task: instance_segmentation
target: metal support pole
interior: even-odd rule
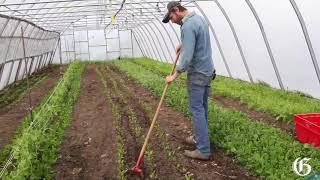
[[[67,37],[64,37],[65,45],[66,52],[64,53],[66,53],[67,61],[68,63],[68,60],[70,64],[69,51],[68,44],[66,38]]]
[[[6,85],[5,85],[6,87],[9,83],[11,76],[13,68],[14,61],[12,61],[10,66],[10,70],[6,81]]]
[[[151,51],[150,52],[150,58],[155,59],[157,59],[155,51],[153,48],[152,44],[151,46],[151,41],[147,35],[146,37],[141,34],[143,34],[145,33],[140,31],[143,31],[138,28],[140,27],[137,27],[136,30],[137,30],[137,34],[141,37],[142,41],[145,42],[147,50]],[[147,41],[146,39],[147,37]]]
[[[134,36],[135,36],[138,43],[139,43],[139,37],[140,39],[140,43],[142,51],[143,49],[142,54],[143,52],[144,51],[145,58],[146,57],[151,58],[152,56],[149,51],[148,52],[147,46],[143,40],[140,36],[139,34],[134,32]]]
[[[161,60],[161,55],[158,50],[155,44],[155,42],[151,34],[148,30],[145,31],[143,30],[145,30],[144,27],[145,26],[140,26],[141,30],[144,32],[143,35],[145,34],[147,37],[149,36],[151,40],[150,42],[152,46],[156,50],[155,53],[156,51],[158,56],[157,59],[160,60]]]
[[[175,50],[176,46],[175,46],[170,34],[167,29],[163,24],[158,18],[156,18],[160,25],[162,26],[166,33],[169,38],[170,41],[173,49]]]
[[[33,44],[32,42],[31,48],[32,46],[32,51],[31,50],[30,55],[33,50],[34,53],[34,51],[38,51],[43,52],[43,45],[42,47],[43,41],[39,40],[36,41],[35,40]],[[37,38],[42,39],[47,37],[48,35],[49,34],[44,31],[40,29],[38,29],[35,34],[36,35],[35,38]],[[30,46],[30,45],[31,44],[27,45]]]
[[[28,71],[28,75],[31,75],[32,71],[32,69],[34,62],[34,57],[35,59],[34,55],[31,60],[30,66]]]
[[[108,46],[107,35],[106,28],[104,28],[104,34],[106,46],[106,58],[108,61]]]
[[[73,25],[73,41],[74,55],[74,61],[77,59],[76,54],[76,48],[75,37],[75,33],[74,29],[75,30]]]
[[[42,68],[46,67],[48,59],[49,59],[50,55],[51,53],[52,55],[52,52],[48,52],[47,54],[46,52],[46,56],[41,68]]]
[[[2,36],[2,34],[4,31],[9,21],[9,19],[6,19],[6,21],[3,25],[2,27],[3,27],[0,31],[0,36]]]
[[[30,70],[32,66],[30,65],[32,65],[32,61],[33,57],[31,59],[29,58],[25,58],[28,59],[27,62],[28,65],[29,63],[29,66],[27,66],[27,72],[28,72],[27,76],[30,75]],[[29,62],[30,60],[30,64]]]
[[[283,85],[281,77],[276,64],[271,48],[266,35],[264,28],[260,19],[255,9],[251,3],[250,0],[245,0],[245,1],[249,7],[253,14],[258,24],[263,37],[265,43],[267,48],[268,52],[270,58],[276,75],[278,80],[279,85],[281,89],[284,89],[284,85]]]
[[[43,55],[39,56],[36,67],[35,66],[36,70],[34,71],[39,71],[39,68],[42,61]]]
[[[202,9],[198,4],[196,1],[193,2],[194,4],[201,13],[207,22],[211,31],[212,32],[220,53],[226,68],[228,73],[231,78],[232,78],[232,76],[229,66],[227,62],[224,54],[222,50],[222,48],[219,41],[214,29],[210,22],[208,18]]]
[[[1,82],[1,81],[4,69],[5,65],[5,63],[1,63],[3,64],[0,64],[0,84]]]
[[[153,57],[152,56],[149,51],[148,51],[146,47],[148,46],[146,45],[144,40],[142,39],[138,33],[133,31],[134,35],[135,39],[136,38],[138,44],[139,42],[139,38],[141,39],[140,46],[143,51],[142,52],[145,56],[146,57],[151,58],[149,57]],[[143,52],[144,50],[144,54]]]
[[[13,38],[10,38],[8,46],[8,50],[7,48],[6,53],[4,60],[5,60],[4,64],[6,62],[10,49],[10,48],[12,41]],[[11,76],[13,65],[14,62],[13,61],[10,67],[10,73],[6,82],[6,85],[4,86],[7,86],[9,82]],[[20,20],[19,23],[17,23],[16,27],[15,27],[10,35],[10,37],[14,37],[13,36],[18,28],[21,22]]]
[[[131,28],[130,32],[131,40],[131,45],[132,55],[131,53],[133,59],[134,56],[134,52],[133,45],[133,33]]]
[[[91,60],[90,55],[90,48],[89,39],[88,26],[88,19],[86,15],[86,28],[87,32],[86,30],[87,34],[87,38],[88,44],[87,42],[88,46],[88,52],[89,62]]]
[[[157,17],[152,12],[148,11],[149,12],[153,15],[153,16],[162,26],[165,30],[168,35],[169,38],[172,44],[174,50],[175,48],[174,43],[172,41],[171,37],[168,32],[167,30]],[[172,25],[172,24],[169,23],[177,38],[178,42],[180,42],[180,40],[175,30]],[[167,46],[166,41],[165,41],[161,32],[158,28],[156,28],[160,33],[161,37],[162,35],[163,41],[164,41],[166,46]],[[169,54],[173,61],[173,59],[172,55],[169,50]],[[150,4],[149,6],[152,8],[156,8],[156,7]],[[139,4],[143,7],[146,7],[142,5],[144,4]],[[152,23],[154,24],[153,20]],[[149,9],[147,8],[146,8],[147,10]]]
[[[243,50],[242,48],[238,37],[232,22],[231,21],[228,15],[225,10],[219,2],[218,0],[214,0],[214,1],[223,14],[226,19],[233,34],[233,36],[236,42],[238,48],[244,65],[246,70],[251,83],[253,83],[254,82],[249,67],[247,63],[247,61],[244,55]]]
[[[58,40],[55,46],[54,45],[54,50],[53,50],[50,58],[49,61],[48,65],[52,64],[52,62],[56,53],[57,49],[59,45],[59,38]]]
[[[29,109],[31,120],[33,119],[32,110],[32,105],[31,96],[30,92],[31,92],[30,88],[29,79],[27,67],[28,62],[27,64],[26,52],[25,45],[24,36],[24,32],[22,26],[21,28],[22,37],[23,51],[23,57],[25,61],[25,70],[24,74],[26,75],[26,78],[28,90],[29,108]],[[23,76],[24,78],[24,75]]]
[[[37,63],[35,67],[36,71],[40,70],[39,69],[39,66],[42,60],[43,56],[44,55],[40,55],[37,59]]]
[[[40,70],[41,68],[41,66],[44,60],[44,58],[46,54],[45,54],[41,55],[41,56],[37,69]]]
[[[46,60],[43,65],[43,69],[44,68],[49,64],[50,57],[52,56],[53,52],[48,52],[47,55]]]
[[[161,48],[161,43],[157,35],[157,34],[149,24],[147,23],[148,24],[144,24],[149,27],[150,27],[151,30],[155,36],[157,41],[159,45],[159,47],[161,51],[164,56],[164,60],[167,62],[168,62],[167,57],[166,58],[165,53],[162,47]],[[144,28],[149,29],[147,27]]]
[[[60,65],[62,65],[62,47],[61,38],[61,34],[59,37],[59,55]]]
[[[176,37],[178,42],[181,43],[181,39],[173,26],[171,22],[167,23],[167,25],[168,23],[174,33]],[[161,23],[162,23],[162,22],[161,21]]]
[[[181,39],[179,38],[178,34],[174,28],[172,24],[173,23],[168,22],[170,23],[168,23],[174,33],[176,37],[178,42],[181,43]],[[148,3],[147,3],[152,9],[157,8],[155,5]],[[159,24],[162,24],[163,25],[161,21],[159,21],[159,19],[154,15],[155,14],[149,11],[155,18],[156,19],[161,23]],[[142,5],[144,4],[140,4],[141,6],[146,7]],[[141,0],[145,2],[147,1]],[[148,9],[147,7],[146,9]],[[174,48],[175,50],[175,47]]]
[[[144,57],[146,57],[145,53],[144,52],[141,47],[141,46],[136,37],[132,29],[131,31],[132,33],[134,38],[135,38],[136,41],[141,52]]]
[[[36,60],[33,70],[33,72],[37,72],[37,67],[39,63],[40,59],[39,61],[41,55],[35,57],[36,59],[34,60]]]
[[[46,52],[42,58],[42,60],[39,66],[40,71],[42,68],[44,63],[45,63],[47,55],[47,54]]]
[[[157,59],[157,56],[155,51],[151,43],[151,41],[148,36],[143,36],[144,32],[138,28],[136,28],[137,32],[138,36],[139,35],[143,42],[145,42],[146,46],[145,46],[147,50],[149,50],[151,60],[152,59]]]
[[[19,60],[18,68],[17,69],[14,82],[16,82],[18,80],[20,72],[22,60],[23,59]]]
[[[142,31],[145,32],[144,29],[148,32],[147,33],[143,33],[148,37],[148,35],[149,35],[152,41],[149,42],[152,44],[156,51],[158,56],[159,56],[158,59],[159,60],[161,60],[161,55],[157,47],[154,39],[152,35],[149,30],[145,27],[144,26],[140,26]],[[151,43],[152,42],[154,43]]]
[[[119,29],[120,25],[118,25],[117,28],[118,41],[119,49],[119,59],[121,59],[122,55],[121,51],[121,47],[120,34],[120,30]]]
[[[151,23],[155,26],[155,30],[156,28],[157,30],[162,38],[162,39],[164,43],[168,53],[171,58],[172,63],[174,60],[173,56],[172,55],[166,42],[162,33],[158,28],[154,22]],[[174,47],[173,50],[175,49]]]
[[[314,68],[318,79],[319,85],[320,83],[320,72],[318,63],[316,57],[315,52],[312,45],[311,40],[309,35],[308,30],[303,17],[295,1],[294,0],[290,0],[290,2],[297,16],[301,26],[308,48],[312,61]]]
[[[47,55],[47,53],[45,53],[42,58],[42,60],[39,65],[39,70],[41,70],[46,59]]]

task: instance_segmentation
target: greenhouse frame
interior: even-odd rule
[[[208,162],[187,160],[179,155],[181,148],[188,147],[180,143],[181,136],[192,133],[192,119],[188,107],[188,95],[183,80],[187,79],[185,74],[162,93],[165,76],[170,74],[172,66],[177,62],[176,48],[181,42],[181,27],[171,22],[161,23],[167,11],[168,0],[7,0],[0,0],[0,122],[4,128],[0,132],[0,179],[63,179],[68,178],[83,179],[135,179],[128,171],[133,166],[150,125],[159,100],[159,116],[158,121],[144,156],[146,161],[142,168],[147,178],[152,179],[298,179],[302,177],[316,179],[320,172],[320,113],[320,47],[320,15],[316,7],[320,7],[320,2],[316,0],[305,1],[301,0],[179,0],[182,6],[202,17],[209,29],[213,63],[218,77],[211,82],[211,93],[209,97],[209,114],[206,115],[211,143],[215,147],[213,158]],[[299,159],[305,168],[310,164],[311,169],[295,169]],[[71,154],[78,149],[81,155]],[[177,116],[177,123],[169,122]],[[160,108],[163,99],[165,106]],[[110,136],[110,141],[105,138]]]

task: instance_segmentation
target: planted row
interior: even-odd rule
[[[131,131],[134,139],[135,140],[137,144],[143,144],[145,136],[144,136],[142,127],[139,125],[144,122],[138,122],[137,116],[136,113],[138,110],[133,107],[134,105],[127,101],[133,97],[127,94],[131,92],[123,81],[120,81],[117,74],[111,69],[110,69],[109,65],[105,65],[106,75],[108,75],[104,77],[109,77],[109,81],[110,81],[112,85],[112,89],[111,90],[113,93],[118,99],[118,103],[123,105],[122,106],[126,109],[121,110],[123,111],[123,115],[128,117],[129,129],[126,129],[126,131]],[[146,152],[146,163],[148,168],[150,172],[149,174],[149,178],[153,179],[157,179],[156,164],[153,155],[154,157],[153,151],[150,145],[148,145],[145,154]]]
[[[81,75],[85,65],[80,63],[72,63],[53,91],[45,97],[41,104],[33,111],[33,116],[27,116],[18,131],[18,133],[11,144],[2,152],[10,157],[8,160],[4,161],[1,167],[7,167],[2,171],[1,178],[8,179],[53,179],[53,174],[52,165],[55,163],[58,156],[58,145],[62,142],[65,130],[68,126],[71,118],[72,108],[79,92]]]
[[[0,109],[3,109],[12,104],[21,98],[25,93],[27,89],[28,88],[26,79],[25,79],[18,81],[11,84],[6,87],[2,90],[0,92]],[[37,84],[46,78],[45,74],[43,73],[38,73],[29,77],[29,84],[30,88]]]
[[[116,103],[112,100],[111,96],[111,92],[107,90],[108,88],[108,86],[106,80],[104,79],[105,75],[105,71],[101,70],[97,70],[98,75],[99,75],[101,80],[104,87],[104,92],[106,95],[108,102],[111,104],[113,117],[115,118],[116,137],[117,147],[117,162],[118,176],[117,174],[118,179],[122,179],[120,180],[126,179],[126,173],[125,158],[126,154],[125,147],[125,141],[124,137],[123,132],[124,131],[121,125],[121,114],[119,110],[119,108]]]
[[[228,78],[219,75],[213,83],[212,88],[212,94],[221,96],[225,96],[239,99],[242,103],[246,104],[250,107],[252,107],[259,111],[272,113],[275,118],[288,122],[293,123],[293,115],[295,114],[313,112],[320,112],[320,100],[315,99],[305,96],[300,93],[295,93],[277,89],[272,88],[268,86],[263,83],[251,83],[239,80]],[[138,59],[132,59],[132,61],[146,68],[162,75],[169,74],[172,65],[170,64],[152,60],[144,58]],[[181,79],[185,79],[184,75]]]
[[[272,179],[294,179],[299,178],[292,172],[292,164],[296,158],[303,157],[311,158],[309,164],[315,169],[320,169],[320,151],[308,145],[303,145],[297,142],[294,138],[279,130],[262,123],[251,121],[245,114],[232,110],[219,107],[209,100],[209,111],[208,120],[211,139],[220,142],[222,147],[235,156],[242,163],[251,169],[254,174],[262,177],[266,177]],[[137,65],[128,61],[122,61],[120,62],[115,62],[116,66],[123,71],[149,89],[156,95],[160,96],[162,92],[164,84],[164,78]],[[165,101],[170,105],[186,114],[188,113],[187,98],[187,93],[184,85],[172,83],[169,89]]]
[[[182,164],[177,161],[176,152],[176,151],[169,142],[168,137],[165,132],[160,126],[158,122],[156,122],[153,130],[156,136],[158,141],[158,145],[165,153],[168,160],[176,169],[179,172],[184,176],[190,178],[193,176]],[[132,90],[134,87],[128,87],[127,84],[124,79],[119,76],[116,80],[125,89],[128,97],[133,98],[136,103],[143,109],[146,115],[151,122],[151,118],[152,119],[156,109],[151,107],[153,106],[152,105],[146,102],[144,98],[134,93]],[[146,156],[148,160],[153,151],[148,149],[147,148],[146,155]],[[112,77],[118,77],[111,71],[109,71],[109,73]],[[153,170],[154,168],[155,170],[155,164],[150,164],[149,162],[148,166],[151,166]],[[150,178],[155,178],[157,177],[152,175],[156,171],[152,171]],[[143,140],[143,138],[141,142],[142,144]],[[144,138],[144,135],[141,137]]]

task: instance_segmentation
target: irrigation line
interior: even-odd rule
[[[5,171],[6,171],[10,164],[12,164],[13,154],[13,152],[15,151],[11,150],[10,156],[6,162],[5,166],[2,169],[0,174],[0,178],[2,178],[3,175]],[[37,125],[33,123],[37,120],[37,119],[39,116],[40,112],[42,112],[44,108],[41,108],[36,114],[33,120],[30,124],[27,130],[29,130],[33,125]],[[53,95],[56,92],[57,88],[55,88],[53,92],[51,93],[49,97],[46,101],[44,105],[41,107],[45,107],[51,99]],[[59,82],[56,87],[58,87],[61,85],[61,84],[63,80],[64,82],[63,77]]]
[[[5,171],[6,171],[10,164],[12,164],[13,155],[13,151],[11,151],[10,156],[5,165],[1,171],[0,176],[1,179],[3,175]]]
[[[28,66],[28,62],[26,58],[26,51],[25,47],[24,34],[23,27],[21,26],[22,39],[23,51],[23,56],[25,63],[25,70],[27,85],[28,93],[29,109],[28,109],[29,111],[31,120],[33,119],[32,106],[31,91],[30,87],[28,71],[27,66]]]
[[[43,106],[47,106],[48,103],[51,99],[53,95],[61,84],[64,79],[62,78],[59,82],[56,87],[47,100]],[[44,108],[41,108],[37,113],[35,116],[35,117],[32,122],[31,122],[29,127],[28,128],[29,130],[32,126],[33,127],[38,124],[37,123],[35,123],[35,119],[36,121],[37,117],[39,117],[40,112],[42,112]]]

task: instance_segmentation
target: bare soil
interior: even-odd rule
[[[149,128],[154,113],[160,99],[154,96],[147,90],[138,83],[128,77],[114,66],[110,64],[104,65],[88,65],[83,75],[79,98],[74,107],[72,122],[66,133],[66,137],[60,149],[60,155],[55,168],[56,174],[56,179],[117,179],[118,172],[117,161],[117,138],[119,133],[124,140],[125,144],[125,168],[128,170],[136,163],[144,138],[136,134],[136,127],[141,128],[142,134],[145,135]],[[213,157],[208,161],[193,160],[183,156],[184,149],[194,149],[194,147],[184,143],[184,139],[192,133],[192,125],[190,120],[181,113],[164,104],[161,109],[156,126],[151,136],[149,143],[149,148],[152,152],[152,161],[145,156],[141,167],[144,172],[144,178],[131,174],[127,171],[126,176],[127,179],[185,179],[186,175],[194,179],[258,179],[249,175],[249,171],[238,163],[233,157],[227,154],[221,149],[212,145]],[[106,96],[106,92],[110,97],[112,102],[116,104],[121,115],[120,124],[122,132],[118,132],[113,114],[111,109],[112,107]],[[136,118],[136,125],[129,120],[133,113]],[[102,72],[102,70],[106,72],[103,77],[99,77],[97,71]],[[101,82],[106,82],[106,88]]]
[[[241,103],[240,100],[222,96],[216,96],[213,98],[215,102],[224,107],[234,109],[241,112],[245,113],[250,119],[259,121],[267,124],[272,126],[273,127],[281,129],[285,131],[291,135],[294,135],[294,125],[277,119],[269,113],[265,112],[260,112],[252,108],[250,108],[245,104]]]
[[[183,152],[186,148],[193,150],[195,148],[184,143],[184,138],[192,133],[192,124],[190,120],[181,113],[165,105],[163,105],[159,114],[158,121],[159,127],[154,131],[164,132],[166,138],[160,137],[154,133],[150,141],[150,143],[155,151],[154,155],[157,163],[157,171],[159,179],[184,179],[185,174],[191,175],[194,179],[256,179],[256,177],[250,176],[248,170],[240,165],[235,159],[227,154],[222,150],[213,145],[212,147],[213,157],[208,161],[202,161],[190,159],[183,156]],[[121,79],[130,90],[131,91],[125,90],[127,88],[121,88],[127,98],[137,111],[141,111],[143,112],[137,114],[144,114],[143,118],[138,119],[148,119],[146,130],[149,128],[151,118],[152,118],[159,101],[159,98],[154,96],[147,90],[113,66],[110,66],[114,73],[110,72],[110,76],[114,77],[118,83]],[[141,100],[147,106],[151,108],[151,113],[137,107],[141,106]],[[166,151],[173,153],[174,159],[173,161],[166,155]],[[163,141],[167,141],[167,143],[170,147],[169,150],[162,146]],[[146,120],[141,120],[143,125]],[[119,83],[119,86],[123,86],[123,83]],[[177,166],[182,166],[182,168],[177,168]],[[149,117],[145,116],[149,113]],[[181,171],[181,169],[185,169],[185,171]]]
[[[72,121],[70,126],[66,133],[64,141],[60,149],[60,155],[55,167],[56,175],[56,179],[116,179],[117,174],[116,169],[117,162],[116,155],[116,134],[114,124],[113,125],[114,120],[110,106],[107,102],[102,85],[96,72],[96,65],[88,65],[85,70],[81,83],[81,88],[79,97],[74,107]]]
[[[230,97],[214,95],[210,97],[217,103],[223,107],[227,108],[236,109],[234,110],[240,111],[247,115],[251,120],[255,121],[259,121],[269,125],[273,127],[278,128],[284,131],[293,136],[295,135],[294,127],[293,123],[289,123],[281,121],[282,120],[277,120],[271,113],[258,111],[253,108],[251,108],[246,104],[241,102],[240,99]],[[150,68],[138,63],[133,62],[136,64],[152,71]],[[156,73],[163,76],[166,75],[161,72],[157,71]]]

